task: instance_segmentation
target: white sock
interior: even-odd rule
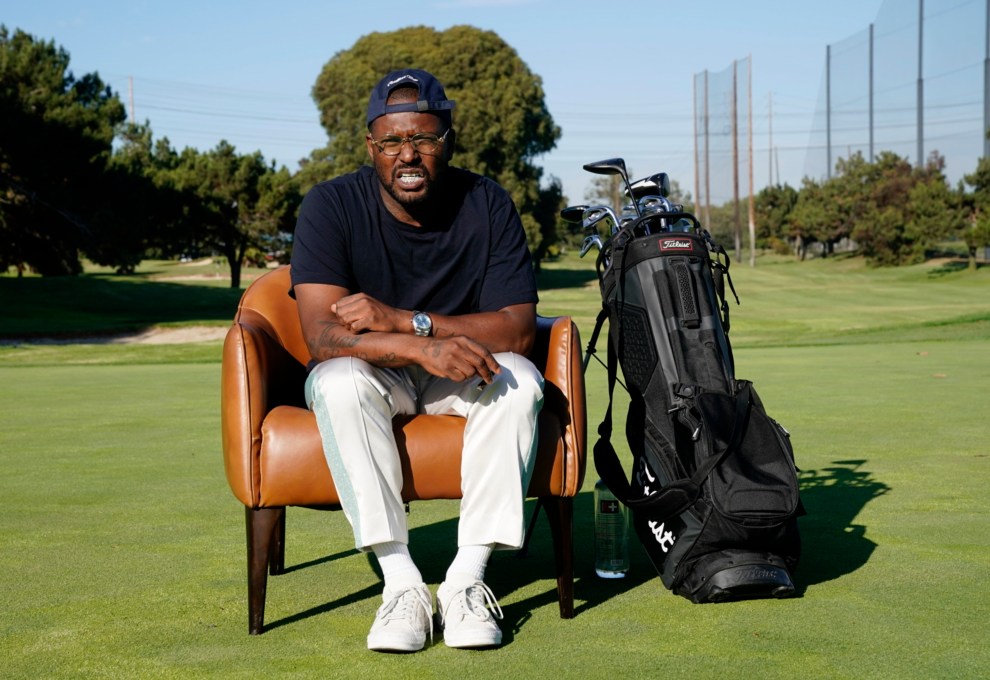
[[[462,578],[466,576],[483,582],[487,562],[491,555],[494,547],[491,543],[487,545],[476,545],[460,546],[454,559],[447,571],[446,577],[448,581],[454,579],[458,574]]]
[[[423,583],[422,576],[412,559],[407,545],[393,541],[374,545],[370,547],[378,560],[387,589],[393,592]]]

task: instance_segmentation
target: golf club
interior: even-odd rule
[[[630,191],[632,198],[637,199],[646,195],[658,195],[666,199],[670,194],[670,180],[666,173],[661,172],[636,181],[631,184]]]
[[[617,174],[622,178],[629,196],[633,196],[624,160],[621,158],[612,158],[584,165],[583,169],[595,174],[610,175]],[[633,204],[639,216],[643,215],[635,201]]]
[[[590,207],[586,205],[575,205],[566,207],[560,211],[560,215],[563,220],[570,223],[579,223],[583,220],[585,211]]]
[[[591,248],[593,246],[598,248],[599,252],[603,249],[603,244],[598,234],[593,234],[586,237],[583,241],[579,256],[583,258]]]

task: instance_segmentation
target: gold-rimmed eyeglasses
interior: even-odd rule
[[[376,146],[381,153],[387,156],[395,156],[399,155],[403,146],[406,142],[410,143],[417,152],[429,155],[435,155],[444,143],[449,132],[449,128],[440,136],[428,133],[421,133],[408,137],[402,137],[390,135],[377,140],[369,135],[368,139]]]

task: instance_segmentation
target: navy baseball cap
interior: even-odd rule
[[[433,113],[444,119],[448,126],[451,124],[451,112],[455,106],[455,102],[447,99],[443,86],[431,73],[417,69],[402,69],[390,72],[372,90],[369,100],[367,114],[367,124],[369,128],[374,120],[389,113],[400,112],[426,112]],[[387,105],[386,103],[391,92],[397,88],[415,86],[418,90],[417,101],[398,103]]]

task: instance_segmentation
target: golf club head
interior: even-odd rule
[[[592,223],[597,221],[606,216],[610,218],[614,224],[619,221],[612,207],[607,205],[592,205],[590,206],[585,206],[585,210],[583,216],[582,224],[586,229]]]
[[[599,229],[599,224],[608,228],[607,233],[614,233],[617,229],[616,223],[609,214],[601,213],[596,219],[586,220],[583,224],[584,230],[588,231],[590,235],[595,236],[600,238],[602,233]]]
[[[583,169],[595,174],[610,175],[618,174],[621,177],[625,185],[627,193],[632,197],[633,193],[628,178],[628,174],[624,160],[621,158],[612,158],[596,162],[583,165]],[[634,206],[638,214],[640,214],[638,205],[634,202]]]
[[[572,206],[569,206],[560,211],[561,218],[570,223],[580,223],[583,221],[585,212],[589,206],[585,205],[576,205]]]
[[[675,212],[675,206],[666,197],[652,195],[648,195],[640,198],[638,202],[641,208],[644,213],[659,212]]]
[[[658,195],[664,198],[670,195],[670,181],[667,174],[661,172],[631,183],[630,188],[631,195],[634,200],[647,195]]]
[[[620,158],[612,158],[596,162],[585,164],[582,169],[597,174],[602,174],[606,175],[615,174],[622,176],[628,186],[628,178],[624,159]]]
[[[597,247],[600,252],[602,250],[603,244],[600,237],[596,234],[593,234],[586,237],[583,242],[579,255],[582,259],[592,247]]]

